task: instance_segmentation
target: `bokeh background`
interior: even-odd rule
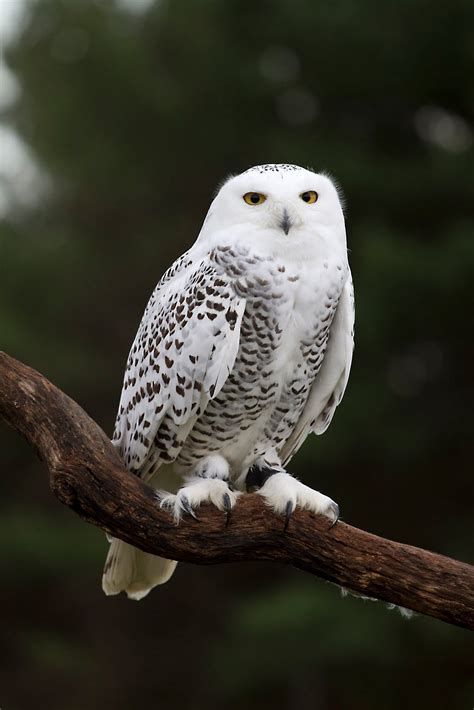
[[[344,520],[373,532],[469,561],[472,556],[472,338],[474,243],[473,119],[474,115],[474,4],[468,0],[412,0],[406,3],[342,0],[332,3],[270,1],[0,0],[0,16],[5,62],[0,73],[0,347],[48,376],[76,400],[111,434],[127,354],[148,296],[165,268],[194,241],[216,185],[227,175],[264,162],[294,162],[332,173],[345,191],[350,258],[356,287],[357,343],[350,385],[329,432],[309,439],[292,464],[294,472],[340,502]],[[9,710],[35,707],[62,710],[139,707],[316,709],[472,708],[474,700],[474,646],[469,632],[420,616],[408,621],[383,604],[342,597],[339,589],[292,569],[253,563],[205,568],[181,564],[172,580],[140,603],[103,596],[99,581],[107,545],[103,534],[62,509],[48,490],[46,472],[31,450],[13,431],[0,427],[0,545],[1,549],[0,706]]]

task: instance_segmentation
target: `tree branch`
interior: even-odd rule
[[[24,436],[36,450],[49,469],[51,488],[60,501],[71,508],[83,519],[147,552],[178,560],[201,564],[257,560],[278,562],[292,565],[361,594],[389,602],[467,628],[474,629],[474,567],[458,561],[414,547],[385,539],[340,522],[329,531],[327,519],[296,509],[287,532],[283,532],[283,521],[264,506],[262,499],[256,494],[243,495],[233,512],[229,526],[224,528],[224,515],[211,505],[200,507],[198,521],[186,516],[177,527],[170,514],[158,506],[155,491],[126,470],[106,435],[81,407],[40,374],[5,354],[0,352],[0,417]]]

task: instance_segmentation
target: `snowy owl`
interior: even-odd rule
[[[352,281],[348,263],[344,217],[336,187],[328,177],[294,165],[273,164],[254,167],[226,181],[217,192],[195,244],[168,269],[152,293],[129,355],[113,440],[127,468],[157,489],[157,504],[169,508],[178,523],[181,515],[195,515],[200,503],[210,502],[229,516],[243,490],[257,491],[269,508],[281,515],[284,528],[297,505],[337,522],[339,508],[333,500],[303,484],[285,469],[310,432],[324,433],[344,393],[350,371],[353,349],[354,305]],[[137,600],[171,577],[177,562],[149,555],[117,539],[112,539],[101,583],[106,594],[123,592]]]

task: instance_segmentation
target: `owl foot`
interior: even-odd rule
[[[218,478],[201,478],[196,476],[187,480],[187,485],[180,489],[176,494],[166,494],[160,501],[160,506],[171,510],[177,524],[184,512],[198,520],[195,510],[203,503],[210,502],[226,514],[226,526],[228,525],[231,512],[235,504],[240,493],[231,489],[226,481]]]
[[[256,492],[264,498],[266,504],[277,513],[285,516],[284,530],[286,531],[292,514],[297,506],[317,514],[330,518],[332,528],[339,518],[339,506],[330,498],[312,489],[285,472],[277,471],[272,475],[268,475],[262,487]]]

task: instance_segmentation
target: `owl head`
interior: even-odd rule
[[[212,221],[213,229],[229,229],[235,226],[240,231],[258,229],[259,233],[263,230],[272,234],[277,239],[284,238],[290,242],[302,234],[325,234],[329,231],[345,236],[343,211],[339,191],[329,177],[295,165],[283,164],[268,164],[252,167],[239,175],[229,178],[220,188],[211,206],[206,222]]]

